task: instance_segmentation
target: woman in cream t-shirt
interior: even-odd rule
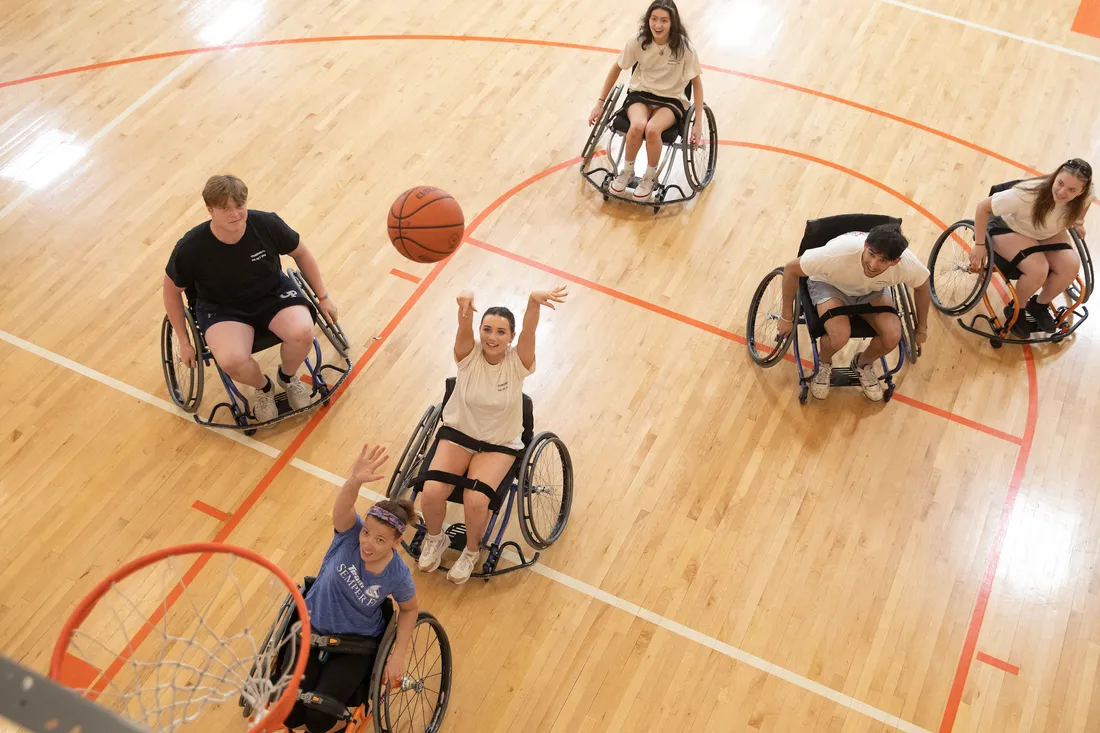
[[[459,324],[454,346],[454,356],[458,370],[455,387],[444,409],[436,451],[429,470],[467,476],[477,482],[477,490],[465,489],[463,498],[467,546],[448,573],[448,579],[459,584],[469,579],[480,552],[480,543],[490,516],[490,500],[522,449],[523,382],[535,369],[535,337],[542,305],[552,308],[568,295],[563,287],[550,291],[536,291],[530,295],[517,345],[511,346],[515,333],[515,317],[506,307],[490,307],[481,318],[478,341],[473,330],[473,293],[465,292],[457,298]],[[431,572],[437,568],[449,541],[443,531],[447,500],[454,486],[430,480],[424,483],[421,507],[428,532],[423,542],[418,564],[420,571]]]
[[[649,165],[634,190],[633,197],[642,201],[650,196],[656,184],[657,170],[663,145],[660,135],[669,127],[682,124],[687,105],[686,86],[690,81],[696,109],[703,110],[703,91],[699,59],[681,22],[679,12],[673,0],[652,0],[642,20],[638,34],[630,39],[607,75],[599,99],[589,118],[589,124],[593,125],[600,117],[604,102],[622,71],[636,66],[631,76],[627,95],[623,104],[631,124],[626,136],[624,169],[610,182],[610,191],[622,195],[635,176],[635,161],[644,138]],[[689,143],[695,146],[702,139],[702,112],[695,116]]]
[[[1085,160],[1071,159],[1046,176],[1021,182],[980,202],[975,215],[976,246],[970,253],[970,270],[978,273],[987,257],[987,223],[995,252],[1010,262],[1024,250],[1042,244],[1066,243],[1071,245],[1069,249],[1031,253],[1016,264],[1022,274],[1015,286],[1018,301],[1035,320],[1040,330],[1051,333],[1057,327],[1050,308],[1051,301],[1074,281],[1079,271],[1080,259],[1067,230],[1071,225],[1082,239],[1085,235],[1084,216],[1092,200],[1092,168]],[[1013,328],[1021,338],[1029,335],[1021,317]],[[1014,304],[1009,302],[1005,313],[1010,319],[1014,311]]]

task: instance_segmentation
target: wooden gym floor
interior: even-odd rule
[[[416,577],[422,605],[442,619],[455,649],[455,687],[445,731],[1077,731],[1100,732],[1100,396],[1100,326],[1088,322],[1070,344],[996,350],[935,314],[924,359],[902,374],[895,402],[873,406],[851,389],[800,407],[790,362],[764,372],[751,363],[743,339],[748,301],[762,274],[793,256],[805,219],[856,210],[897,214],[922,258],[945,223],[969,216],[989,185],[1080,156],[1100,165],[1100,4],[1093,0],[1001,4],[988,0],[684,0],[681,10],[703,59],[706,100],[716,113],[722,144],[715,181],[695,202],[660,214],[603,202],[576,174],[588,114],[613,54],[635,29],[644,1],[378,3],[252,0],[153,3],[8,2],[0,20],[0,517],[0,650],[43,671],[63,617],[99,578],[125,560],[166,544],[215,539],[259,549],[297,578],[315,569],[329,541],[332,488],[362,441],[382,441],[396,454],[450,372],[455,294],[472,286],[479,305],[523,306],[525,292],[566,282],[573,296],[541,325],[538,373],[528,382],[539,428],[556,430],[571,448],[577,477],[573,516],[565,534],[534,570],[454,588],[441,575]],[[233,171],[251,186],[251,206],[280,212],[316,253],[352,343],[358,371],[332,408],[243,440],[200,428],[170,409],[158,361],[161,271],[177,237],[204,217],[199,191],[207,175]],[[403,261],[385,240],[384,212],[397,193],[419,183],[447,188],[465,207],[469,240],[451,260],[430,268]],[[206,407],[222,396],[208,373]],[[232,708],[221,730],[244,730]]]

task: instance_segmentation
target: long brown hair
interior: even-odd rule
[[[681,57],[688,46],[689,38],[687,33],[683,26],[678,9],[673,0],[653,0],[641,20],[641,24],[638,36],[642,49],[647,48],[654,40],[649,24],[649,18],[654,11],[660,9],[669,13],[670,17],[669,42],[672,58],[677,59]]]
[[[1079,158],[1074,158],[1064,163],[1051,174],[1023,181],[1020,185],[1022,189],[1035,193],[1035,199],[1032,211],[1032,224],[1036,227],[1042,226],[1048,215],[1054,208],[1056,203],[1053,196],[1053,187],[1055,179],[1064,170],[1084,183],[1082,192],[1068,203],[1064,223],[1068,226],[1082,219],[1092,199],[1092,169],[1089,163]]]

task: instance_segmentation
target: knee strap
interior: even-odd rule
[[[428,481],[434,481],[465,490],[475,491],[488,497],[491,504],[495,503],[498,497],[495,488],[475,479],[446,472],[430,470],[418,477],[417,482]]]
[[[1022,249],[1011,261],[1011,264],[1014,268],[1019,269],[1019,264],[1025,259],[1033,254],[1052,251],[1068,250],[1073,248],[1070,244],[1064,243],[1051,243],[1049,244],[1040,244]]]

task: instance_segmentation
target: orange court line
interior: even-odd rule
[[[614,54],[619,53],[619,49],[537,39],[479,36],[404,34],[383,34],[288,38],[177,50],[112,60],[76,67],[68,68],[0,82],[0,89],[62,76],[147,61],[241,49],[319,43],[410,40],[421,41],[473,42],[526,45]],[[771,78],[711,65],[702,65],[705,69],[799,92],[855,108],[927,132],[1004,162],[1034,175],[1041,175],[1040,171],[977,144],[904,117],[867,105],[824,92]],[[1099,0],[1082,0],[1085,3]]]
[[[1100,0],[1081,0],[1080,4],[1071,29],[1074,32],[1098,38],[1100,38]]]
[[[63,658],[60,678],[58,682],[68,687],[80,690],[90,689],[100,674],[100,670],[84,660],[66,651]]]
[[[229,518],[229,514],[199,500],[197,500],[193,503],[192,507],[220,521],[223,521]]]
[[[977,660],[985,663],[1002,670],[1014,676],[1018,676],[1020,669],[1018,666],[1009,663],[986,654],[983,652],[978,652],[976,656]]]
[[[421,278],[396,268],[391,268],[390,274],[418,285],[421,280]]]

